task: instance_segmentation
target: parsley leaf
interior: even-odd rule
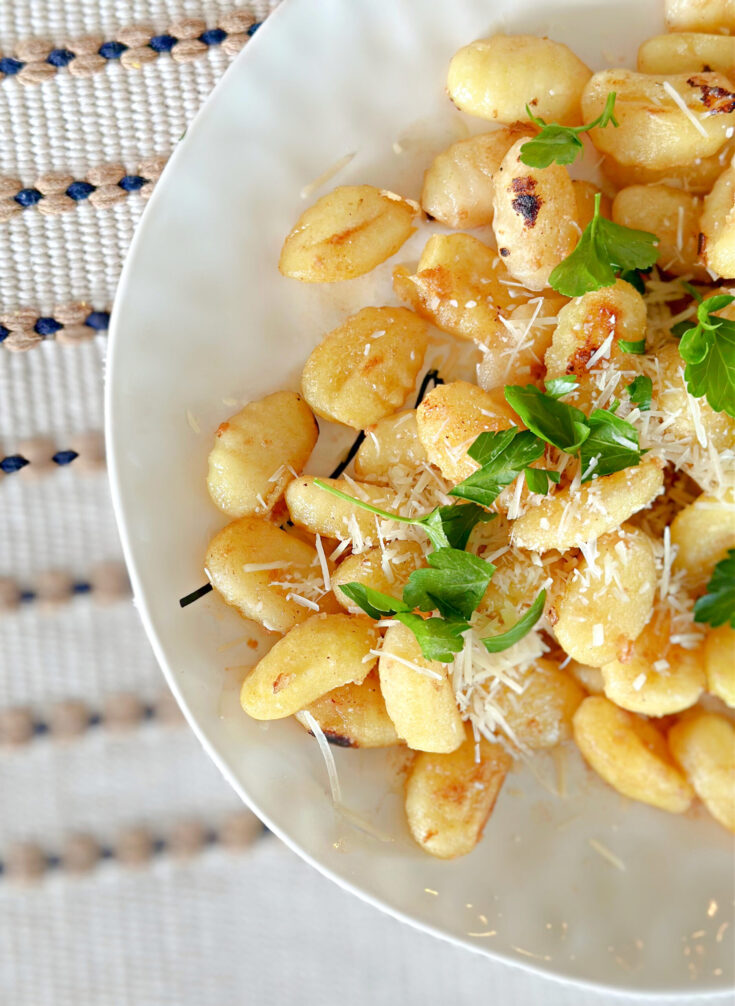
[[[735,297],[723,294],[711,297],[701,302],[697,310],[697,325],[689,328],[681,337],[678,350],[686,364],[684,376],[688,391],[695,397],[705,397],[712,408],[735,418],[735,322],[715,316],[714,312],[722,309],[735,301]]]
[[[505,386],[505,398],[524,423],[536,436],[568,453],[575,454],[589,434],[584,413],[579,409],[567,404],[529,384],[525,386]]]
[[[473,503],[467,503],[463,505],[455,504],[438,507],[417,522],[425,529],[435,548],[448,547],[461,550],[465,548],[473,529],[477,524],[488,522],[498,516]]]
[[[626,270],[620,274],[620,278],[631,285],[642,295],[644,295],[646,291],[645,283],[640,271],[636,270]]]
[[[545,393],[554,398],[561,398],[577,389],[579,385],[574,375],[563,375],[562,377],[546,379],[545,386]]]
[[[482,467],[452,489],[450,495],[476,502],[484,506],[490,506],[505,487],[513,482],[526,467],[543,455],[544,445],[530,432],[513,428],[497,432],[486,432],[479,435],[468,450],[468,455]]]
[[[550,481],[558,485],[561,477],[560,473],[556,470],[536,469],[528,467],[524,472],[526,483],[530,492],[547,495]]]
[[[618,339],[618,345],[622,352],[625,353],[639,355],[644,355],[646,351],[646,339],[644,338],[640,340],[629,341]]]
[[[428,568],[421,568],[412,572],[404,589],[403,598],[409,609],[418,608],[423,611],[432,611],[436,609],[447,619],[469,619],[480,602],[495,570],[495,566],[473,554],[453,548],[443,548],[427,555]]]
[[[553,270],[549,278],[549,285],[558,292],[570,297],[576,297],[614,284],[618,273],[651,267],[658,258],[657,244],[658,239],[654,234],[616,224],[600,215],[600,194],[595,195],[595,208],[593,218],[585,229],[574,251]]]
[[[638,432],[633,425],[606,410],[596,409],[590,415],[588,421],[590,433],[588,437],[582,445],[580,455],[582,470],[582,483],[596,476],[604,476],[638,464],[641,457],[638,438]]]
[[[355,581],[340,585],[339,589],[373,619],[379,620],[385,616],[390,616],[400,612],[407,612],[412,609],[401,600],[371,588],[359,582]]]
[[[706,623],[715,628],[728,623],[735,629],[735,549],[730,549],[724,559],[717,563],[707,587],[707,592],[696,601],[694,608],[694,622]]]
[[[544,168],[555,162],[562,165],[573,163],[584,149],[578,135],[596,127],[604,128],[611,121],[616,128],[618,123],[613,114],[616,94],[612,91],[608,95],[603,113],[590,123],[579,127],[563,126],[557,123],[548,124],[541,118],[535,117],[527,104],[526,112],[533,123],[540,128],[539,134],[524,144],[520,151],[520,160],[526,165],[537,168]]]
[[[641,411],[649,411],[651,406],[653,385],[650,377],[639,375],[627,387],[628,394],[631,400],[634,404],[638,405]]]
[[[418,642],[425,659],[448,663],[454,659],[454,655],[462,650],[464,642],[461,634],[471,628],[466,621],[450,621],[440,618],[433,617],[425,619],[415,614],[407,613],[398,613],[395,618],[412,631]]]
[[[541,591],[525,615],[521,618],[508,630],[494,636],[482,638],[482,642],[488,652],[493,653],[501,652],[512,646],[530,632],[542,615],[546,597],[546,590]]]

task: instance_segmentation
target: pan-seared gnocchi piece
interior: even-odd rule
[[[695,159],[715,155],[730,137],[729,130],[735,126],[735,98],[730,81],[722,73],[706,72],[692,74],[646,75],[623,69],[602,70],[592,76],[582,96],[582,106],[585,120],[589,121],[602,114],[609,92],[616,92],[615,114],[620,128],[595,128],[588,133],[596,147],[622,164],[640,165],[653,169],[669,168]]]
[[[735,168],[730,167],[722,173],[705,199],[700,225],[699,248],[702,260],[706,267],[724,278],[735,278]]]
[[[524,690],[519,695],[508,686],[502,685],[493,693],[493,704],[501,714],[507,726],[509,737],[522,747],[532,750],[549,749],[572,737],[572,717],[585,695],[577,681],[549,659],[539,659],[519,681]]]
[[[719,452],[730,448],[735,440],[735,419],[722,412],[715,412],[705,398],[694,399],[688,392],[684,376],[685,365],[680,355],[677,343],[670,342],[657,349],[657,357],[660,380],[654,384],[654,392],[659,408],[667,413],[668,430],[680,438],[688,438],[706,447],[709,441]]]
[[[359,448],[354,463],[354,469],[358,478],[373,481],[388,479],[391,469],[398,467],[414,469],[427,461],[426,452],[418,436],[416,410],[406,410],[387,417],[366,429],[366,436]]]
[[[218,427],[214,446],[209,455],[207,485],[212,501],[231,517],[269,513],[281,497],[287,484],[293,477],[292,468],[297,474],[303,469],[317,441],[318,427],[309,408],[300,395],[287,391],[279,391],[249,404]]]
[[[631,284],[619,279],[611,286],[602,288],[572,300],[560,310],[557,325],[544,359],[547,380],[573,374],[580,386],[565,399],[585,411],[589,410],[594,389],[590,372],[591,368],[599,369],[624,360],[627,367],[631,361],[630,355],[626,358],[619,344],[620,340],[633,342],[645,339],[647,314],[645,302],[640,294]]]
[[[668,185],[629,186],[617,194],[613,203],[612,218],[614,222],[630,228],[647,231],[656,234],[659,239],[659,266],[665,271],[677,275],[689,274],[701,279],[707,279],[706,270],[698,263],[699,249],[699,220],[701,212],[701,202],[698,197]]]
[[[634,514],[648,506],[663,490],[663,471],[660,463],[655,458],[647,456],[637,465],[583,484],[578,490],[564,489],[544,498],[513,522],[510,539],[518,547],[543,552],[553,549],[564,551],[593,540],[617,528]]]
[[[305,399],[318,416],[359,430],[389,416],[402,406],[415,381],[423,362],[427,344],[427,324],[413,312],[401,307],[367,307],[358,312],[326,336],[308,358],[302,374],[302,387]]]
[[[681,813],[688,809],[694,796],[691,786],[673,763],[664,738],[652,724],[620,708],[603,696],[590,696],[583,701],[574,715],[573,723],[575,740],[586,761],[608,784],[627,797],[673,813]]]
[[[672,727],[668,735],[669,746],[676,761],[686,774],[696,793],[712,816],[728,830],[735,832],[735,729],[730,721],[723,716],[702,712],[692,712]]]
[[[425,173],[421,198],[422,209],[431,217],[452,228],[472,228],[491,224],[493,212],[493,177],[509,147],[520,137],[527,139],[536,133],[532,127],[516,123],[511,126],[458,141],[437,156]]]
[[[550,575],[550,567],[533,561],[530,554],[516,549],[510,549],[493,560],[495,571],[477,608],[478,614],[503,623],[511,624],[517,621],[520,609],[524,607],[537,596]]]
[[[527,35],[496,35],[489,38],[477,40],[459,50],[450,61],[447,88],[450,98],[461,110],[482,118],[509,124],[527,119],[526,105],[530,106],[535,116],[568,126],[580,124],[580,100],[583,89],[592,72],[566,45],[549,39]]]
[[[330,743],[342,747],[365,748],[387,747],[398,744],[399,740],[394,726],[387,713],[381,691],[377,672],[374,668],[360,684],[348,683],[327,693],[310,704],[303,711],[296,713],[296,719],[309,731],[311,726],[302,713],[307,712],[312,716]]]
[[[295,524],[313,533],[340,540],[353,539],[353,550],[362,551],[377,541],[376,517],[367,511],[335,496],[316,485],[314,477],[306,476],[290,482],[286,492],[286,502],[291,518]],[[389,509],[395,495],[390,489],[343,478],[322,478],[323,482],[354,498],[362,500],[382,509]]]
[[[285,240],[279,260],[279,269],[283,275],[306,282],[332,282],[352,279],[370,271],[395,253],[415,230],[413,223],[419,209],[418,205],[393,193],[366,185],[356,186],[340,186],[321,198],[303,213]]]
[[[330,576],[335,597],[339,604],[349,612],[355,614],[361,613],[362,609],[339,588],[344,584],[356,582],[388,595],[400,597],[411,573],[423,563],[423,551],[417,542],[397,540],[386,544],[385,548],[379,547],[370,549],[358,555],[352,555],[342,561],[335,572]]]
[[[210,582],[228,604],[236,608],[243,617],[254,620],[270,630],[284,633],[313,614],[313,609],[301,599],[308,594],[308,600],[319,605],[321,610],[338,610],[331,595],[314,587],[320,583],[320,568],[316,550],[310,545],[289,534],[263,518],[246,516],[231,523],[216,534],[210,543],[205,557],[205,568]]]
[[[426,852],[439,858],[449,859],[470,853],[480,839],[512,761],[504,749],[481,738],[477,746],[469,733],[458,750],[447,754],[419,753],[414,760],[406,786],[406,812],[409,828],[414,839]],[[479,747],[479,762],[475,753]]]
[[[370,618],[341,614],[317,614],[291,629],[252,669],[243,682],[240,697],[242,709],[257,720],[273,720],[293,715],[334,689],[349,683],[361,684],[378,659],[370,653],[377,648],[379,634]]]
[[[615,188],[620,189],[634,185],[664,184],[682,189],[695,195],[704,195],[708,193],[725,168],[729,166],[735,144],[733,140],[729,140],[717,153],[707,157],[697,157],[690,161],[664,168],[656,169],[641,165],[620,165],[612,156],[606,156],[601,166],[602,173]]]
[[[735,38],[727,35],[696,32],[677,32],[669,34],[652,37],[641,44],[638,51],[638,71],[645,74],[662,75],[705,72],[709,70],[716,71],[732,78],[735,71]]]
[[[731,708],[735,708],[735,629],[726,624],[714,629],[709,633],[705,642],[704,657],[708,691],[718,697]]]
[[[566,298],[548,292],[543,295],[521,304],[509,313],[505,322],[486,337],[481,347],[483,356],[477,367],[477,378],[479,386],[487,391],[509,384],[536,383],[545,374],[544,357],[550,345],[557,321],[557,314],[567,302]]]
[[[505,400],[502,388],[488,393],[477,386],[463,381],[455,381],[435,388],[426,396],[417,409],[417,422],[418,434],[431,464],[435,465],[446,479],[456,484],[463,480],[479,467],[466,453],[481,432],[502,430],[521,423]]]
[[[731,490],[723,500],[707,494],[703,494],[677,514],[671,526],[671,541],[676,550],[673,565],[675,571],[685,571],[687,587],[692,590],[703,589],[711,576],[717,562],[724,558],[728,550],[735,547],[735,491]]]
[[[500,255],[510,275],[531,290],[542,290],[547,284],[552,270],[574,250],[581,232],[577,219],[577,201],[572,183],[566,168],[556,163],[542,169],[530,167],[519,160],[523,140],[516,142],[506,154],[495,176],[493,227]]]
[[[576,221],[582,232],[592,220],[594,216],[595,204],[595,197],[600,194],[600,214],[607,219],[611,219],[612,207],[612,201],[593,183],[587,180],[571,179],[575,197],[576,209]]]
[[[653,615],[625,655],[601,667],[605,695],[623,709],[649,716],[659,717],[677,713],[694,705],[700,697],[705,685],[704,661],[701,649],[686,649],[671,641],[671,612],[666,608],[658,605]]]
[[[586,557],[581,557],[572,575],[554,604],[556,619],[552,624],[556,638],[567,654],[580,663],[600,667],[626,654],[643,629],[651,615],[656,587],[656,567],[652,543],[646,534],[629,524],[620,529],[601,536]]]
[[[685,31],[700,32],[735,32],[735,0],[666,0],[665,13],[667,27],[673,32]]]
[[[394,269],[394,289],[398,297],[405,301],[421,316],[428,319],[439,328],[459,338],[484,342],[494,331],[503,328],[499,318],[514,302],[509,286],[503,282],[507,275],[494,250],[470,234],[432,235],[424,248],[415,274],[405,267]]]
[[[379,658],[379,672],[381,689],[388,713],[400,738],[413,750],[445,753],[453,751],[460,746],[465,736],[464,728],[447,670],[443,664],[425,659],[413,633],[401,623],[389,627],[385,635]]]

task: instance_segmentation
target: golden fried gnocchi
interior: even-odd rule
[[[325,610],[338,610],[331,595],[320,584],[319,563],[316,550],[310,545],[289,534],[263,518],[246,516],[229,524],[215,535],[207,549],[205,567],[210,582],[228,604],[236,608],[243,617],[254,620],[269,630],[284,633],[313,614],[315,608]]]
[[[666,0],[665,7],[666,24],[671,32],[683,31],[702,32],[735,32],[735,0]]]
[[[735,145],[734,140],[728,140],[718,152],[708,157],[697,157],[689,161],[663,168],[656,169],[643,165],[625,165],[618,163],[612,156],[605,156],[601,167],[602,175],[617,189],[638,185],[662,184],[681,189],[694,195],[706,195],[711,189],[717,179],[729,164]]]
[[[572,252],[581,234],[581,229],[577,221],[577,197],[566,168],[557,164],[542,168],[529,167],[519,159],[524,141],[518,140],[506,153],[495,177],[493,227],[500,255],[510,275],[531,290],[543,290],[553,269]]]
[[[450,61],[447,88],[450,98],[461,110],[482,118],[509,124],[526,119],[526,104],[531,107],[533,114],[550,122],[572,125],[580,124],[580,98],[584,87],[591,75],[589,68],[564,44],[530,35],[497,35],[471,43],[459,50]]]
[[[626,654],[643,629],[651,615],[656,587],[656,568],[652,543],[643,532],[629,525],[623,525],[619,530],[600,536],[585,557],[581,557],[555,603],[554,633],[565,652],[575,660],[586,665],[600,667]]]
[[[349,683],[360,684],[378,660],[370,653],[377,648],[379,635],[371,619],[344,614],[317,614],[293,628],[255,665],[243,682],[240,698],[243,709],[252,717],[259,720],[279,719],[298,712],[334,689]]]
[[[311,726],[302,713],[310,713],[330,743],[342,747],[365,748],[387,747],[398,744],[399,740],[394,726],[387,713],[381,691],[377,672],[374,668],[360,684],[350,683],[334,689],[311,703],[301,712],[296,713],[296,719],[309,731]]]
[[[491,224],[493,212],[493,179],[507,150],[520,137],[528,138],[535,134],[532,127],[517,122],[511,126],[458,141],[437,156],[425,173],[420,205],[430,217],[452,228],[472,228]]]
[[[479,434],[486,431],[498,431],[520,423],[518,418],[506,402],[502,391],[487,392],[462,380],[435,387],[424,399],[417,409],[417,425],[419,437],[429,459],[449,481],[457,484],[477,469],[478,465],[467,455],[467,451]]]
[[[547,290],[543,296],[536,297],[510,311],[505,322],[486,336],[481,347],[483,358],[477,366],[477,380],[480,387],[488,391],[510,384],[536,383],[545,373],[544,357],[551,343],[556,324],[556,316],[567,300]]]
[[[384,638],[379,660],[380,685],[388,713],[400,738],[412,749],[431,752],[452,752],[464,741],[464,728],[447,670],[443,664],[425,659],[413,633],[401,623],[389,627]]]
[[[434,323],[440,329],[459,338],[484,342],[502,327],[501,317],[504,311],[515,303],[508,285],[503,281],[507,276],[494,250],[473,236],[466,234],[432,235],[424,248],[415,275],[404,266],[394,269],[394,290],[398,296],[412,307],[418,314]]]
[[[735,729],[730,721],[723,716],[709,713],[697,712],[686,716],[671,728],[668,735],[669,746],[676,761],[686,774],[696,793],[715,819],[729,830],[735,832]]]
[[[685,365],[676,343],[670,342],[658,348],[657,354],[659,378],[653,390],[661,409],[667,413],[668,430],[682,439],[686,438],[706,448],[710,443],[717,451],[723,451],[735,444],[735,420],[723,412],[715,412],[704,397],[696,399],[688,392],[684,376]]]
[[[707,268],[724,278],[735,278],[735,168],[729,167],[718,179],[710,192],[705,198],[700,224],[699,249],[702,261]]]
[[[516,546],[542,552],[552,549],[564,551],[593,540],[606,533],[613,531],[635,513],[649,505],[663,491],[663,472],[659,461],[651,457],[644,457],[638,465],[597,479],[582,485],[578,490],[564,489],[540,501],[514,521],[510,538]]]
[[[727,132],[735,125],[735,95],[732,84],[723,74],[712,72],[689,74],[647,75],[628,70],[617,69],[599,71],[589,80],[582,97],[582,107],[585,120],[590,122],[602,113],[609,93],[616,92],[615,114],[620,128],[594,128],[589,135],[596,147],[622,164],[643,166],[654,169],[670,168],[686,162],[716,154],[732,134]]]
[[[704,659],[708,691],[718,697],[731,708],[735,708],[735,629],[726,624],[711,630],[707,637],[704,648]]]
[[[659,239],[659,262],[662,269],[675,275],[686,275],[701,279],[707,279],[706,271],[699,263],[699,220],[701,212],[701,200],[697,197],[667,184],[630,186],[617,193],[613,203],[612,218],[614,222],[627,227],[654,233]]]
[[[426,453],[418,435],[415,409],[397,413],[382,420],[366,429],[366,436],[359,448],[355,458],[354,467],[357,478],[372,481],[380,481],[386,478],[392,469],[398,466],[413,469],[427,461]]]
[[[724,558],[728,550],[735,547],[735,492],[731,491],[723,500],[707,494],[703,494],[677,514],[671,526],[671,542],[675,549],[673,567],[675,571],[684,571],[688,586],[693,590],[703,588],[711,576],[717,562]]]
[[[482,737],[477,744],[469,734],[457,751],[446,754],[422,753],[415,757],[406,785],[406,812],[409,828],[414,839],[428,853],[444,860],[470,853],[479,840],[511,764],[511,758],[500,745],[490,743]]]
[[[305,399],[318,416],[360,430],[389,416],[402,405],[413,386],[422,364],[427,345],[426,324],[416,314],[404,308],[382,307],[369,307],[363,309],[327,335],[307,359],[302,375],[302,387]]]
[[[665,739],[652,724],[619,708],[603,696],[590,696],[583,701],[574,715],[573,723],[575,740],[586,761],[608,784],[627,797],[673,813],[683,813],[690,805],[694,793],[687,780],[675,766],[668,751]]]
[[[645,41],[638,49],[638,72],[648,74],[674,74],[711,71],[716,71],[732,79],[735,72],[735,37],[721,34],[707,34],[700,32],[678,32],[656,36]]]
[[[370,271],[395,253],[414,231],[413,222],[418,210],[418,206],[390,192],[367,185],[339,187],[321,198],[303,213],[285,241],[280,255],[279,268],[283,275],[306,282],[332,282],[353,279]]]
[[[269,513],[281,497],[288,482],[302,471],[316,443],[318,427],[310,410],[300,395],[287,391],[279,391],[251,403],[218,427],[214,446],[209,455],[207,485],[211,498],[218,507],[232,517]]]
[[[306,529],[312,533],[343,540],[352,538],[354,547],[360,551],[377,540],[376,517],[371,513],[325,491],[315,484],[315,477],[306,476],[292,481],[286,490],[286,502],[291,518],[295,524]],[[394,495],[389,489],[342,478],[337,479],[323,478],[322,481],[350,496],[363,500],[381,508],[390,508],[390,502]]]
[[[549,659],[540,659],[521,677],[518,683],[523,689],[520,694],[506,685],[501,685],[493,694],[493,702],[507,725],[509,736],[523,748],[537,750],[553,748],[572,736],[572,719],[575,711],[586,695],[576,680]]]

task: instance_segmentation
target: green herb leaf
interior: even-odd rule
[[[694,621],[701,623],[706,623],[715,628],[728,623],[735,629],[735,549],[730,549],[724,559],[717,563],[707,587],[707,592],[696,601],[694,608]]]
[[[692,326],[690,321],[681,321],[672,326],[670,330],[673,335],[677,338],[681,338],[684,334],[690,330]]]
[[[632,402],[637,405],[643,411],[649,411],[651,406],[653,385],[650,377],[639,375],[628,385],[627,390],[629,396]]]
[[[449,495],[477,502],[486,507],[491,505],[503,489],[514,481],[525,468],[543,455],[544,446],[532,433],[514,428],[505,431],[481,433],[468,450],[469,456],[478,462],[482,467],[452,489]]]
[[[616,224],[600,215],[600,194],[595,195],[595,208],[593,218],[586,228],[573,252],[553,270],[549,278],[549,286],[566,296],[575,297],[615,284],[617,274],[636,269],[647,269],[655,263],[658,257],[656,246],[658,239],[654,234]]]
[[[403,593],[403,599],[410,609],[418,608],[423,611],[437,610],[447,619],[469,619],[480,602],[495,570],[494,565],[468,552],[450,548],[442,548],[426,556],[429,567],[416,570],[411,573]]]
[[[717,316],[713,313],[735,302],[735,297],[728,295],[716,295],[700,302],[697,312],[697,325],[688,329],[681,337],[678,350],[686,364],[684,376],[688,391],[695,397],[705,397],[712,408],[735,418],[735,322]]]
[[[401,612],[407,612],[411,610],[410,606],[395,597],[383,593],[358,582],[353,581],[339,586],[340,590],[372,618],[377,620]]]
[[[524,616],[509,629],[505,632],[494,636],[483,638],[482,642],[489,653],[496,653],[506,650],[528,634],[542,616],[546,597],[546,591],[542,590]]]
[[[640,271],[636,270],[626,270],[620,274],[620,279],[623,280],[631,285],[642,295],[644,295],[646,291],[645,283]]]
[[[698,303],[702,303],[703,297],[700,291],[690,283],[687,281],[681,281],[681,287],[695,299]]]
[[[618,339],[618,345],[622,352],[625,353],[639,355],[644,355],[646,351],[646,340],[644,337],[643,339],[634,341],[629,341]]]
[[[533,385],[524,386],[506,386],[505,391],[506,400],[527,426],[536,436],[566,452],[573,454],[577,452],[589,433],[584,412],[559,400],[551,395],[546,394]]]
[[[436,549],[448,547],[461,550],[465,548],[474,527],[479,523],[487,523],[498,516],[473,503],[461,504],[452,504],[436,508],[417,522],[425,529]]]
[[[590,434],[582,445],[580,454],[582,470],[582,481],[586,482],[594,477],[606,475],[637,465],[641,458],[638,437],[638,432],[634,426],[607,410],[595,409],[590,415],[588,421]]]
[[[444,663],[449,663],[454,659],[454,655],[462,650],[464,642],[461,634],[470,628],[469,623],[462,621],[449,621],[434,617],[424,619],[417,615],[409,613],[398,613],[395,618],[410,629],[416,638],[422,651],[423,656],[428,660],[434,660]]]
[[[563,375],[563,376],[546,380],[545,385],[545,393],[552,398],[561,398],[577,389],[579,385],[574,375]]]
[[[520,151],[520,160],[530,167],[543,168],[554,162],[563,165],[573,163],[582,151],[583,147],[578,135],[596,127],[604,128],[611,121],[616,128],[618,124],[613,113],[616,96],[612,91],[608,95],[603,113],[590,123],[577,127],[563,126],[557,123],[548,124],[541,118],[535,117],[527,104],[526,111],[530,120],[541,129],[539,134],[524,144]]]
[[[536,469],[528,467],[524,472],[525,478],[529,491],[543,495],[547,495],[550,481],[558,485],[561,475],[557,470]]]

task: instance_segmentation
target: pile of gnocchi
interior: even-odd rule
[[[213,502],[231,521],[212,538],[205,557],[206,576],[223,601],[273,634],[273,647],[246,672],[240,693],[243,711],[259,721],[293,717],[317,739],[335,776],[329,744],[352,748],[403,747],[410,755],[404,794],[411,836],[428,854],[451,859],[475,848],[514,761],[573,741],[592,770],[621,794],[671,813],[684,813],[698,800],[720,824],[735,832],[735,362],[735,171],[735,15],[731,0],[666,0],[668,32],[641,44],[637,69],[590,70],[564,43],[525,35],[497,35],[470,43],[453,56],[447,73],[447,95],[460,111],[485,123],[428,163],[421,192],[403,196],[365,184],[338,186],[305,211],[284,241],[280,273],[302,283],[342,284],[395,257],[391,303],[364,307],[325,336],[304,364],[300,391],[282,390],[251,402],[217,428],[206,481]],[[355,450],[331,475],[304,474],[324,422],[356,431]],[[400,249],[418,227],[428,235],[418,262],[401,262]],[[584,165],[597,171],[595,182],[576,176]]]

